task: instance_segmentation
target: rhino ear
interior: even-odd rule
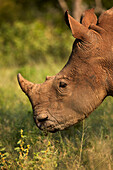
[[[80,21],[82,24],[83,25],[88,28],[91,24],[95,24],[96,26],[97,22],[97,17],[94,12],[94,8],[90,9],[89,9],[84,12],[81,17]]]
[[[113,6],[112,8],[108,10],[101,14],[98,20],[98,25],[108,32],[111,32],[112,33],[111,36],[113,33]]]
[[[65,14],[65,19],[66,23],[71,30],[72,32],[73,37],[79,39],[84,40],[82,41],[86,40],[84,41],[89,41],[90,38],[88,32],[89,34],[89,32],[88,28],[87,28],[81,24],[68,14],[68,11],[66,11]]]

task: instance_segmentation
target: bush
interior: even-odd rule
[[[42,21],[36,21],[30,24],[26,24],[22,22],[15,22],[14,25],[7,24],[3,24],[0,29],[0,45],[1,43],[0,50],[0,65],[3,66],[17,66],[29,64],[42,61],[44,62],[48,62],[49,58],[53,58],[55,62],[56,61],[60,59],[64,59],[64,58],[69,56],[71,49],[70,49],[72,45],[71,46],[73,40],[72,39],[71,33],[69,34],[66,30],[65,34],[62,30],[59,30],[50,25],[49,26],[44,25]]]

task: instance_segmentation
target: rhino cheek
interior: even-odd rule
[[[59,123],[59,124],[56,125],[56,128],[60,130],[62,130],[71,126],[79,122],[79,121],[84,119],[85,117],[85,115],[83,114],[81,115],[76,112],[73,110],[69,108],[68,108],[63,111],[58,113],[60,114],[57,114],[57,119]]]

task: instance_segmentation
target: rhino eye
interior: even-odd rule
[[[59,87],[64,88],[68,85],[64,82],[60,82]]]

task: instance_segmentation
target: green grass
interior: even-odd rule
[[[46,75],[53,75],[59,71],[63,67],[64,63],[60,63],[55,64],[51,58],[49,64],[46,64],[28,65],[21,67],[10,69],[12,68],[1,68],[0,71],[1,80],[0,81],[0,146],[0,164],[1,168],[14,169],[56,169],[60,170],[69,169],[75,170],[76,169],[88,170],[93,169],[99,170],[103,169],[104,170],[108,169],[109,170],[113,169],[113,108],[113,101],[112,97],[108,97],[101,105],[101,106],[92,113],[85,121],[78,124],[66,130],[45,136],[45,134],[37,128],[33,120],[32,111],[31,105],[27,98],[21,90],[17,82],[16,74],[19,72],[27,79],[36,83],[44,82]],[[27,146],[30,145],[30,147]]]

